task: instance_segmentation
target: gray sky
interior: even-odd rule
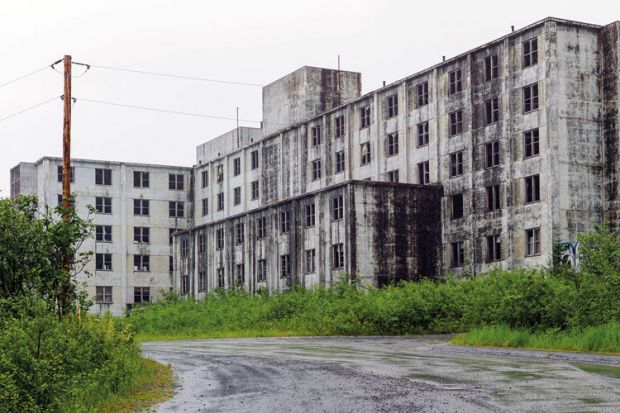
[[[416,2],[412,1],[323,0],[271,1],[108,0],[104,1],[65,0],[0,0],[0,84],[47,65],[69,53],[78,62],[217,79],[266,84],[304,65],[335,67],[340,53],[342,69],[362,72],[363,93],[378,88],[383,80],[389,83],[439,62],[442,56],[451,57],[508,33],[512,24],[518,28],[548,16],[605,24],[620,18],[620,1],[532,1],[504,2],[485,0]],[[193,165],[195,157],[195,146],[235,127],[235,122],[144,111],[78,101],[73,110],[72,156],[83,158],[185,165]],[[94,68],[73,82],[73,96],[187,112],[234,117],[237,105],[242,119],[261,120],[261,88],[155,77]],[[9,169],[20,161],[34,161],[43,156],[60,156],[62,151],[62,102],[58,100],[0,123],[0,196],[9,196]],[[49,69],[0,89],[0,118],[62,94],[62,75]],[[249,127],[257,124],[241,122]]]

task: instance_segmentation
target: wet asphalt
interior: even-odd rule
[[[620,356],[450,346],[446,336],[426,336],[422,337],[330,337],[235,339],[155,342],[143,343],[144,356],[172,365],[177,381],[175,396],[157,407],[159,412],[447,412],[620,412],[620,379],[606,374],[590,373],[579,367],[603,365],[620,368]]]

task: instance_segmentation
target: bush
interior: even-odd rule
[[[122,392],[132,385],[143,361],[139,348],[127,326],[109,317],[101,318],[87,317],[81,320],[68,316],[59,320],[54,310],[49,308],[47,303],[40,301],[31,302],[28,311],[5,312],[0,321],[0,411],[26,411],[31,412],[52,411],[91,412],[110,395]],[[0,307],[25,308],[9,304],[6,299]]]

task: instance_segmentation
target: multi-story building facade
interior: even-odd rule
[[[550,265],[554,242],[576,242],[576,235],[607,219],[618,224],[618,88],[619,22],[601,26],[548,18],[360,97],[358,73],[304,68],[263,88],[263,130],[233,131],[198,148],[194,227],[179,236],[175,285],[181,291],[199,294],[212,288],[242,285],[250,291],[263,286],[269,290],[283,289],[298,281],[302,285],[331,284],[340,271],[380,284],[396,279],[435,276],[438,272],[477,273],[496,267]],[[393,195],[409,193],[413,212],[403,220],[414,228],[397,228],[401,220]],[[382,220],[364,209],[372,205],[396,221]],[[427,196],[416,185],[439,187],[440,196]],[[343,225],[333,218],[335,205],[344,205]],[[440,233],[437,255],[430,235]],[[402,246],[414,244],[418,246],[403,255]],[[375,188],[394,193],[377,196]],[[422,214],[426,211],[437,211],[437,217]],[[418,265],[426,259],[433,265]],[[414,238],[424,230],[425,237]]]
[[[89,216],[88,205],[95,208],[93,219],[95,226],[94,238],[86,240],[82,246],[82,251],[93,251],[93,258],[78,276],[78,281],[85,283],[87,291],[95,303],[92,310],[99,312],[110,311],[118,315],[135,304],[157,300],[165,292],[169,292],[172,286],[172,232],[188,228],[192,204],[190,196],[191,178],[191,168],[156,165],[71,159],[71,186],[76,208],[80,216]],[[61,202],[63,169],[62,159],[45,157],[33,163],[21,163],[11,170],[11,195],[24,194],[36,194],[41,205],[55,207]]]
[[[196,164],[192,169],[178,169],[186,174],[186,229],[175,233],[172,288],[199,296],[217,287],[280,290],[295,285],[331,285],[343,272],[376,286],[402,279],[436,276],[441,273],[474,274],[496,267],[549,265],[555,242],[576,242],[576,235],[607,219],[616,226],[620,223],[619,104],[620,21],[604,26],[547,18],[362,96],[360,73],[305,67],[264,87],[262,128],[239,128],[198,146]]]

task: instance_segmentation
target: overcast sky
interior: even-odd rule
[[[508,33],[511,25],[519,28],[548,16],[577,20],[602,25],[620,19],[620,1],[529,1],[503,2],[487,0],[448,1],[371,1],[361,0],[265,1],[107,0],[103,1],[17,0],[0,0],[0,84],[40,68],[70,53],[77,62],[216,79],[266,84],[304,65],[335,68],[340,54],[342,69],[362,72],[363,93],[378,88],[383,80],[389,83],[439,62],[442,56],[451,57]],[[78,101],[73,109],[72,152],[73,157],[191,166],[195,159],[195,146],[235,127],[235,122],[144,111]],[[83,76],[74,79],[72,94],[76,97],[234,118],[237,106],[242,119],[261,121],[261,88],[156,77],[93,68]],[[9,169],[20,161],[34,161],[43,156],[60,156],[62,152],[62,102],[58,100],[0,122],[0,196],[9,196]],[[49,69],[0,89],[0,119],[21,110],[62,94],[62,75]],[[74,67],[76,77],[83,72]],[[241,122],[250,127],[258,124]]]

